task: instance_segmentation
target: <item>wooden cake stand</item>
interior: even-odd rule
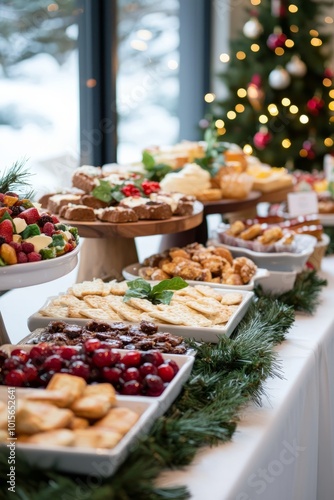
[[[77,279],[78,282],[100,278],[106,280],[114,279],[123,280],[122,273],[123,268],[134,262],[138,262],[138,257],[135,242],[135,237],[185,232],[189,231],[202,223],[203,219],[203,204],[197,201],[194,203],[194,210],[192,215],[188,216],[174,216],[169,219],[159,221],[157,220],[144,220],[133,223],[125,223],[121,224],[102,222],[92,222],[62,221],[78,228],[79,234],[84,239],[80,253],[80,258]]]

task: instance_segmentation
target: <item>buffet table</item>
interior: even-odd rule
[[[246,408],[231,442],[209,449],[202,449],[197,455],[192,465],[184,469],[167,472],[158,480],[161,486],[187,485],[192,499],[201,500],[208,498],[212,500],[333,500],[334,486],[334,316],[332,310],[334,295],[334,256],[323,260],[322,274],[328,281],[329,286],[323,290],[320,304],[314,316],[298,314],[294,325],[284,342],[276,348],[282,368],[282,379],[277,378],[268,380],[266,386],[268,398],[264,398],[261,407],[250,405]],[[53,295],[57,286],[57,292],[66,290],[66,286],[75,281],[75,276],[71,273],[67,276],[49,283],[29,288],[13,290],[0,298],[0,307],[12,342],[19,341],[29,330],[23,326],[28,316],[42,305],[46,296]],[[20,315],[14,320],[12,311],[16,311],[19,303]]]
[[[199,453],[191,466],[182,471],[172,471],[165,474],[159,485],[187,485],[194,500],[209,498],[213,500],[332,500],[334,496],[334,316],[333,312],[334,292],[334,257],[324,259],[322,276],[328,280],[328,287],[324,289],[318,309],[314,317],[298,314],[294,325],[285,342],[276,348],[282,364],[282,379],[269,379],[266,384],[268,399],[264,398],[262,407],[250,406],[246,408],[231,442],[211,449],[204,449]]]

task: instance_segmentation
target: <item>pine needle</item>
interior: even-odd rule
[[[32,198],[34,193],[34,192],[31,188],[30,178],[33,175],[25,166],[27,159],[22,159],[22,160],[14,162],[11,167],[5,169],[0,177],[0,192],[5,193],[10,191],[15,192],[23,198]]]

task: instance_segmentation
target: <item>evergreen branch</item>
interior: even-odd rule
[[[32,198],[34,193],[31,189],[31,185],[29,179],[33,175],[25,166],[27,159],[22,159],[22,160],[14,162],[11,167],[5,169],[0,178],[0,192],[5,193],[9,191],[19,192],[21,198]],[[27,189],[27,191],[22,193],[21,189]]]

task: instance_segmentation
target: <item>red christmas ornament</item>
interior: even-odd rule
[[[274,33],[270,34],[267,40],[267,45],[270,49],[274,51],[275,49],[279,47],[283,47],[287,38],[287,36],[279,29],[280,30],[276,29],[275,28]]]
[[[324,101],[319,97],[318,96],[314,96],[307,102],[306,106],[308,110],[312,115],[317,116],[324,105]]]
[[[313,147],[314,146],[312,141],[308,140],[305,140],[303,144],[303,148],[306,152],[307,154],[306,158],[311,160],[315,158],[316,155],[314,150]]]
[[[332,79],[334,77],[334,73],[330,68],[326,68],[324,72],[324,77],[327,78]]]
[[[268,145],[272,138],[272,136],[268,131],[266,128],[265,130],[261,130],[255,134],[253,138],[253,142],[256,148],[260,150],[261,150],[265,149],[267,145]]]

